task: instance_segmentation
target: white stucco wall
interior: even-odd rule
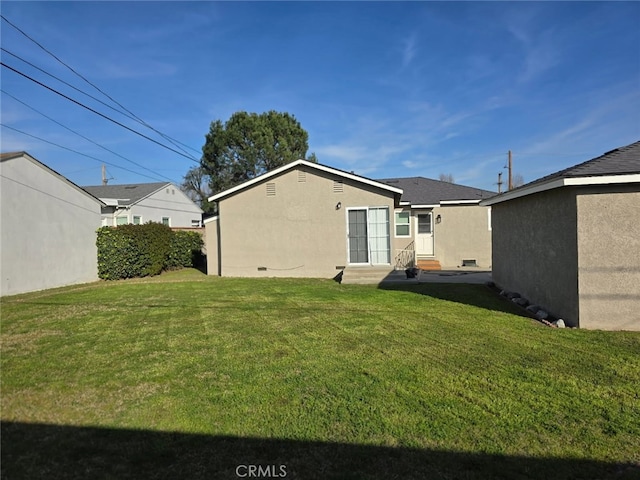
[[[96,230],[101,224],[100,203],[52,171],[25,156],[0,161],[0,296],[9,295],[97,280],[97,261]]]

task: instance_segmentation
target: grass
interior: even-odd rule
[[[178,474],[198,478],[238,478],[235,468],[241,464],[285,466],[288,478],[632,478],[640,473],[640,333],[550,329],[524,316],[484,286],[435,284],[381,289],[371,286],[342,285],[329,281],[284,279],[222,279],[205,276],[195,270],[182,270],[153,278],[75,286],[2,299],[2,474],[8,478],[170,478]]]

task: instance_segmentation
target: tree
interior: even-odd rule
[[[305,158],[308,148],[308,134],[291,114],[271,111],[260,114],[241,111],[233,114],[224,125],[219,119],[211,123],[206,139],[201,160],[201,167],[204,175],[208,177],[208,187],[213,194],[217,193],[295,160]],[[316,161],[314,153],[310,161]]]
[[[447,174],[441,173],[439,176],[439,180],[444,182],[451,183],[455,183],[454,177],[452,173]]]
[[[512,179],[512,188],[516,188],[521,186],[524,185],[525,182],[523,176],[520,174],[515,174]]]
[[[212,212],[212,207],[208,201],[208,197],[212,194],[208,186],[208,178],[204,170],[201,166],[195,166],[189,169],[182,182],[180,188],[190,199],[199,205],[205,212],[210,213]]]

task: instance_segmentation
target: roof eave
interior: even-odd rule
[[[577,177],[555,178],[548,181],[526,186],[500,194],[494,197],[481,201],[479,205],[489,206],[511,200],[557,188],[561,188],[567,186],[581,186],[602,185],[640,183],[640,173],[631,173],[633,174],[610,175],[597,176]]]
[[[208,199],[209,202],[215,202],[262,181],[266,180],[298,166],[302,165],[339,176],[344,178],[392,192],[392,193],[402,195],[403,190],[383,183],[353,174],[350,174],[334,168],[315,163],[300,159],[270,171],[210,197]]]

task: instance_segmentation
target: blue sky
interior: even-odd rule
[[[211,121],[226,120],[236,111],[260,112],[274,110],[292,113],[309,133],[309,152],[315,152],[321,163],[375,178],[453,174],[456,182],[496,191],[497,174],[504,169],[509,149],[513,151],[514,171],[530,181],[640,139],[640,3],[606,2],[372,2],[2,2],[2,15],[149,125],[190,147],[186,152],[197,160]],[[166,149],[92,113],[3,67],[1,111],[2,124],[96,158],[91,159],[2,127],[2,152],[24,150],[80,185],[99,184],[101,161],[106,161],[112,184],[170,180],[178,182],[196,162]],[[111,105],[109,100],[3,20],[1,34],[2,62],[148,136],[175,149],[165,138],[22,62],[14,54]],[[60,124],[105,147],[108,151],[65,129]]]

